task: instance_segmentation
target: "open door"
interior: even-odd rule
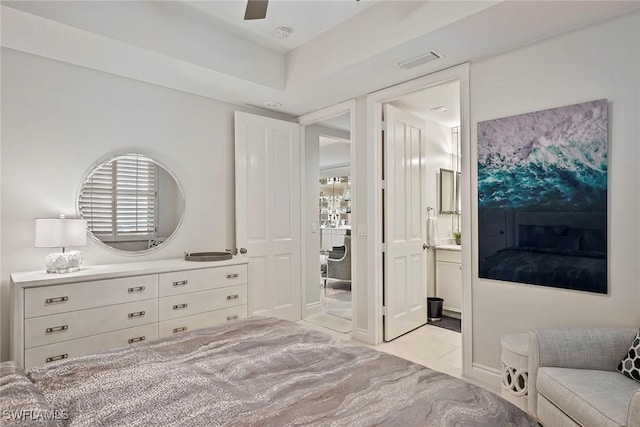
[[[241,112],[235,112],[235,157],[236,243],[241,255],[249,258],[248,279],[248,315],[273,316],[293,321],[301,320],[301,239],[300,232],[301,216],[300,125]]]
[[[426,323],[427,319],[426,299],[427,293],[426,214],[426,148],[424,120],[386,104],[384,108],[385,133],[384,139],[385,190],[384,205],[384,237],[385,241],[384,266],[384,303],[385,307],[384,328],[384,340],[389,341]]]

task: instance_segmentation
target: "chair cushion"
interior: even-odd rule
[[[630,401],[633,394],[637,389],[637,383],[617,372],[607,371],[549,367],[543,367],[538,370],[537,383],[536,387],[539,393],[573,419],[579,424],[585,426],[625,426],[627,421],[627,414]]]
[[[329,254],[329,259],[336,260],[338,260],[344,257],[346,248],[345,246],[339,246],[337,247],[333,247]]]
[[[627,355],[622,360],[616,369],[624,375],[636,381],[640,382],[640,328],[637,334],[632,343]]]

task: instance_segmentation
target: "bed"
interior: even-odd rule
[[[335,339],[325,334],[291,322],[272,318],[254,317],[141,344],[70,359],[23,371],[12,362],[3,362],[0,399],[5,425],[22,425],[6,416],[11,413],[53,414],[57,420],[40,419],[40,425],[107,426],[209,426],[220,425],[243,426],[325,425],[348,426],[378,425],[427,426],[537,426],[524,412],[500,397],[467,382],[390,355]]]

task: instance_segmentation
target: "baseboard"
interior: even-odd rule
[[[314,302],[316,303],[312,303],[306,304],[305,309],[305,313],[303,314],[303,318],[306,317],[318,314],[320,314],[322,311],[321,303],[319,302]]]
[[[369,331],[361,329],[362,328],[356,328],[352,337],[357,340],[367,344],[374,345],[370,336]]]
[[[459,319],[461,319],[461,313],[444,309],[443,310],[443,315],[454,318]]]
[[[478,382],[486,385],[494,389],[499,392],[501,389],[502,379],[502,375],[500,370],[475,363],[473,363],[472,368],[472,379]]]

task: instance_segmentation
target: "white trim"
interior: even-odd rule
[[[309,113],[300,116],[296,119],[299,124],[303,126],[309,125],[319,121],[321,121],[333,118],[350,111],[351,115],[352,126],[354,125],[353,121],[353,117],[355,114],[355,100],[350,100],[331,106]],[[353,126],[350,131],[350,133],[354,131]],[[353,142],[353,133],[350,138]]]
[[[470,376],[473,380],[477,382],[499,390],[501,389],[502,377],[500,370],[483,365],[479,364],[472,364],[472,375]]]
[[[462,318],[463,338],[462,348],[463,362],[463,375],[469,377],[472,373],[472,304],[471,273],[472,245],[471,210],[471,179],[469,97],[469,63],[463,64],[372,93],[367,96],[367,141],[373,142],[367,147],[368,189],[369,199],[367,216],[372,242],[368,247],[367,257],[371,272],[368,311],[369,336],[372,344],[380,344],[382,340],[382,258],[380,254],[382,253],[381,170],[380,118],[382,113],[382,104],[427,87],[435,86],[449,81],[458,80],[460,84],[462,174],[464,178],[462,182],[463,217],[461,231],[469,244],[462,244],[463,296],[463,314]]]
[[[320,302],[316,302],[314,303],[310,303],[305,305],[304,308],[304,314],[303,318],[315,315],[321,314],[322,310],[322,307]]]
[[[332,118],[348,112],[350,113],[350,138],[351,144],[350,148],[352,184],[351,188],[352,224],[351,254],[352,258],[352,332],[356,335],[357,313],[357,298],[358,294],[357,289],[358,285],[357,274],[357,261],[358,247],[357,240],[354,233],[354,224],[358,224],[358,214],[356,206],[357,196],[356,169],[357,171],[356,152],[356,100],[352,99],[329,107],[299,116],[296,120],[301,126],[302,143],[301,172],[303,183],[306,175],[304,158],[305,153],[304,126],[312,124],[316,122]],[[302,318],[315,314],[315,308],[308,309],[315,303],[309,304],[303,303],[306,301],[306,235],[304,231],[305,224],[302,220],[302,246],[303,250],[302,259],[302,272],[301,276],[305,279],[301,280],[302,292],[303,309]],[[302,202],[302,218],[306,218],[306,205]],[[301,186],[302,195],[304,195],[304,186]],[[317,303],[319,308],[321,304]]]
[[[306,282],[306,270],[307,262],[306,257],[307,253],[306,246],[306,241],[305,224],[307,209],[306,210],[305,195],[306,169],[305,165],[306,151],[305,127],[299,124],[300,155],[299,155],[301,187],[300,188],[300,203],[301,207],[300,216],[300,253],[301,267],[299,280],[301,284],[301,291],[300,295],[301,299],[301,305],[300,320],[312,314],[308,310],[308,304],[306,304],[307,289]]]
[[[472,237],[471,185],[472,179],[471,162],[470,121],[470,108],[469,63],[460,66],[460,120],[461,173],[462,191],[462,205],[461,232],[468,237],[464,240],[468,243],[462,245],[463,304],[462,328],[464,332],[462,338],[463,375],[469,375],[472,368],[473,360],[472,354],[473,344],[473,330],[472,321],[473,317],[472,306],[473,297],[472,290],[472,253],[474,249]]]

